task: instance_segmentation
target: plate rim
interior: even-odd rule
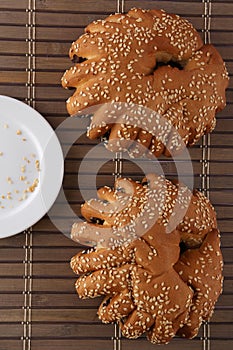
[[[46,145],[41,144],[39,136],[37,137],[36,141],[39,145],[42,152],[42,156],[45,166],[45,172],[43,175],[45,182],[40,184],[37,195],[20,211],[20,215],[13,214],[9,219],[13,222],[15,217],[27,216],[27,219],[19,222],[21,223],[14,224],[9,226],[9,231],[5,234],[0,228],[0,239],[2,239],[16,235],[25,231],[35,224],[50,210],[58,195],[62,184],[64,175],[64,159],[61,145],[55,132],[46,119],[35,109],[22,101],[6,95],[0,95],[0,105],[2,100],[3,101],[10,106],[12,104],[20,106],[21,109],[25,109],[30,116],[30,120],[37,120],[37,127],[44,129],[43,139],[46,135],[50,138]],[[52,184],[52,193],[48,202],[44,203],[43,194],[44,183],[46,184],[46,173],[51,177],[50,173],[52,168],[51,163],[43,154],[49,144],[48,150],[55,148],[56,152],[56,167],[59,171],[56,175],[56,180]],[[0,220],[1,227],[5,230],[4,226],[7,222],[7,218]],[[49,143],[52,138],[51,145]],[[29,215],[31,211],[33,215]],[[10,114],[10,107],[9,112]]]

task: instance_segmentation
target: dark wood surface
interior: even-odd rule
[[[130,350],[143,349],[148,350],[156,348],[143,337],[137,340],[118,339],[118,330],[112,325],[104,325],[97,319],[96,312],[100,299],[81,301],[76,295],[74,289],[75,277],[69,268],[69,260],[81,247],[62,235],[46,216],[32,228],[32,234],[24,233],[0,241],[0,350],[67,350],[112,350]],[[111,0],[91,1],[87,0],[0,0],[0,93],[14,97],[33,105],[46,118],[54,129],[67,117],[65,101],[71,93],[60,86],[60,80],[63,73],[70,65],[68,53],[71,42],[83,33],[83,29],[89,22],[116,11],[118,2]],[[218,302],[210,324],[201,329],[197,338],[193,340],[174,339],[165,349],[172,350],[182,349],[197,350],[218,350],[222,348],[229,350],[233,348],[233,269],[233,151],[233,84],[231,79],[227,94],[227,107],[217,117],[217,126],[210,139],[209,178],[208,194],[217,211],[219,227],[222,233],[222,248],[224,259],[224,291]],[[231,0],[224,1],[211,1],[210,39],[222,54],[231,77],[233,73],[233,4]],[[206,3],[210,7],[209,1],[127,1],[123,1],[125,12],[135,6],[146,8],[161,8],[184,16],[192,22],[204,38],[205,34],[205,14]],[[84,134],[74,145],[69,152],[65,164],[64,188],[68,200],[75,211],[79,214],[82,197],[77,184],[77,171],[85,155],[97,142],[88,140]],[[193,162],[195,187],[202,189],[202,151],[201,142],[189,151]],[[114,161],[110,161],[102,167],[97,180],[97,186],[113,184]],[[28,72],[29,59],[27,55],[31,47],[29,41],[29,19],[34,21],[34,30],[33,65],[31,76]],[[132,162],[123,161],[123,174],[139,180],[141,175],[139,169]],[[175,176],[176,170],[173,161],[161,157],[161,164],[167,176]],[[61,201],[59,205],[59,219],[62,223],[68,218]],[[66,130],[63,134],[63,139],[69,141],[73,130]],[[209,341],[201,339],[209,326]],[[90,172],[86,178],[86,189],[90,188]],[[31,91],[27,85],[29,78],[32,85]],[[99,163],[96,159],[93,163],[93,168]],[[25,11],[31,7],[33,12]]]

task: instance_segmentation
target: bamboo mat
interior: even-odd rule
[[[228,0],[222,1],[168,1],[54,0],[0,0],[0,93],[17,98],[36,108],[48,120],[54,129],[67,117],[65,101],[71,93],[60,86],[60,79],[65,69],[69,67],[68,50],[72,41],[78,37],[88,23],[116,11],[126,11],[135,6],[146,8],[163,8],[169,12],[174,12],[188,18],[199,31],[206,42],[212,42],[220,51],[227,65],[229,73],[233,75],[233,2]],[[83,301],[79,300],[74,291],[75,278],[69,267],[69,260],[81,247],[65,237],[51,224],[50,219],[46,216],[30,230],[16,236],[0,241],[0,350],[78,350],[117,350],[156,349],[143,337],[137,340],[127,340],[121,337],[116,325],[102,325],[96,317],[98,299]],[[171,350],[183,349],[196,350],[219,350],[220,347],[229,350],[233,348],[233,270],[233,229],[233,182],[233,136],[233,90],[231,81],[227,93],[228,106],[217,117],[218,121],[215,131],[190,150],[195,174],[195,187],[201,189],[209,196],[217,211],[219,227],[222,233],[222,249],[225,263],[224,270],[224,291],[218,302],[212,319],[202,327],[197,338],[193,340],[175,339],[164,348]],[[78,212],[82,201],[77,184],[77,170],[86,152],[92,148],[95,143],[83,136],[72,147],[65,162],[65,176],[64,181],[65,193],[73,208]],[[120,172],[140,180],[140,170],[130,162],[114,158],[101,168],[97,181],[97,186],[113,184],[115,174]],[[174,175],[174,166],[170,160],[162,158],[161,163],[168,177]],[[60,220],[64,219],[61,202]],[[86,173],[87,179],[87,189],[90,184]]]

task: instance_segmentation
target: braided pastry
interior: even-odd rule
[[[103,20],[95,21],[86,27],[85,34],[72,44],[70,51],[70,58],[77,63],[64,73],[61,84],[66,88],[75,88],[74,95],[67,100],[67,111],[72,115],[90,106],[112,102],[124,102],[147,107],[156,112],[170,122],[179,133],[185,145],[192,145],[197,142],[202,135],[213,130],[215,126],[215,114],[225,106],[225,90],[228,84],[228,76],[223,60],[215,48],[211,45],[204,45],[198,33],[188,21],[176,15],[169,14],[162,10],[144,10],[134,8],[126,14],[118,14],[112,15]],[[110,141],[115,138],[119,139],[118,149],[123,148],[120,141],[126,139],[135,140],[142,144],[157,156],[163,153],[169,157],[170,153],[166,145],[162,145],[160,133],[153,134],[143,129],[143,123],[139,127],[135,117],[129,124],[118,124],[117,116],[109,120],[110,110],[103,114],[94,114],[88,133],[89,137],[93,139],[108,133]],[[157,118],[153,117],[150,122],[150,131],[156,124]]]
[[[87,240],[94,242],[102,239],[107,234],[106,240],[111,248],[106,249],[101,247],[77,254],[71,261],[72,270],[81,275],[76,283],[76,290],[81,298],[95,297],[99,295],[107,295],[98,310],[99,318],[104,322],[120,321],[122,334],[130,338],[136,338],[146,331],[151,342],[156,343],[168,343],[175,334],[190,338],[196,335],[202,321],[208,319],[212,312],[222,288],[222,257],[219,245],[219,236],[216,227],[216,219],[214,209],[206,198],[198,192],[190,195],[186,187],[182,185],[178,192],[178,184],[174,184],[160,176],[149,174],[140,184],[128,179],[117,179],[115,185],[115,191],[106,187],[98,190],[99,200],[86,202],[82,208],[82,213],[88,222],[83,224],[74,224],[72,231],[72,237],[78,241]],[[136,234],[124,244],[119,246],[113,238],[120,232],[120,243],[124,242],[124,230],[125,226],[135,230]],[[185,207],[187,211],[183,219],[178,216],[179,221],[173,222],[172,219],[179,214],[178,209],[179,205]],[[180,257],[180,240],[185,249]],[[143,221],[142,226],[137,226],[137,221]],[[183,201],[179,198],[180,190]],[[151,214],[157,211],[156,216]],[[176,223],[176,229],[172,229]]]

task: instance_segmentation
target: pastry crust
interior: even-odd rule
[[[111,102],[123,102],[147,107],[158,113],[171,123],[180,135],[185,145],[194,145],[202,135],[212,131],[215,126],[215,114],[225,107],[225,90],[228,85],[228,77],[224,62],[216,49],[211,45],[204,45],[198,33],[188,21],[176,15],[169,14],[162,10],[144,10],[134,8],[126,14],[118,14],[112,15],[103,20],[96,21],[87,26],[85,34],[72,44],[70,51],[70,58],[80,61],[66,71],[62,79],[62,85],[66,88],[75,88],[75,93],[67,100],[67,108],[70,115],[77,113],[88,107]],[[141,124],[139,128],[134,120],[128,128],[129,136],[124,131],[125,126],[121,127],[111,133],[109,139],[132,139],[144,144],[156,156],[163,154],[170,156],[169,145],[160,146],[159,135],[146,135]],[[107,112],[101,121],[94,115],[87,135],[92,139],[102,136],[118,122],[113,119],[113,124],[109,124],[109,116]],[[151,120],[152,127],[157,123],[155,118]],[[123,147],[119,142],[118,149]]]
[[[123,336],[130,338],[136,338],[146,332],[150,342],[159,344],[167,343],[177,334],[183,337],[191,338],[197,335],[201,323],[209,318],[213,312],[214,306],[222,290],[222,269],[223,263],[220,245],[220,238],[214,209],[206,197],[198,191],[190,192],[185,185],[167,180],[162,176],[150,174],[139,183],[129,179],[116,179],[115,188],[103,187],[98,190],[99,200],[92,200],[83,204],[82,213],[87,222],[73,225],[71,237],[79,242],[83,239],[101,243],[88,251],[81,252],[72,258],[71,265],[74,272],[81,275],[76,282],[76,290],[80,298],[92,298],[101,295],[106,296],[98,310],[99,318],[106,323],[119,321]],[[132,236],[126,235],[130,230],[134,230]],[[181,209],[185,207],[185,213],[180,214]],[[108,247],[104,248],[104,240]]]
[[[168,233],[175,229],[179,232],[181,241],[188,247],[200,246],[206,234],[212,229],[217,228],[216,215],[215,211],[209,200],[200,192],[195,189],[192,193],[183,183],[173,182],[155,174],[149,174],[140,182],[136,182],[128,178],[118,178],[115,182],[114,190],[108,187],[99,188],[97,195],[99,199],[93,199],[84,203],[81,208],[81,213],[87,222],[78,223],[74,223],[72,228],[71,235],[74,240],[80,241],[84,238],[93,242],[98,242],[99,246],[108,247],[112,248],[122,244],[123,242],[128,243],[137,238],[142,236],[146,239],[148,230],[154,227],[165,226]]]
[[[223,259],[220,247],[220,237],[219,232],[215,229],[208,233],[199,249],[189,249],[183,253],[174,268],[179,274],[184,282],[191,286],[194,291],[193,302],[189,316],[186,323],[178,332],[179,335],[184,337],[191,338],[195,337],[197,334],[200,326],[203,321],[207,321],[213,314],[215,304],[222,291],[223,279],[222,273],[223,263]]]
[[[81,274],[76,283],[76,290],[80,298],[91,298],[101,295],[106,296],[100,306],[98,312],[99,318],[105,323],[119,321],[123,335],[129,338],[136,338],[145,332],[152,343],[160,344],[169,342],[175,334],[187,338],[192,338],[197,335],[202,322],[208,320],[212,315],[215,305],[222,290],[223,278],[222,274],[223,260],[220,245],[220,236],[218,230],[214,229],[207,233],[200,247],[190,248],[179,255],[179,236],[176,231],[168,235],[161,231],[157,231],[153,242],[149,244],[144,238],[134,241],[131,245],[118,247],[113,250],[104,248],[80,253],[73,257],[71,261],[71,267],[75,273]]]

